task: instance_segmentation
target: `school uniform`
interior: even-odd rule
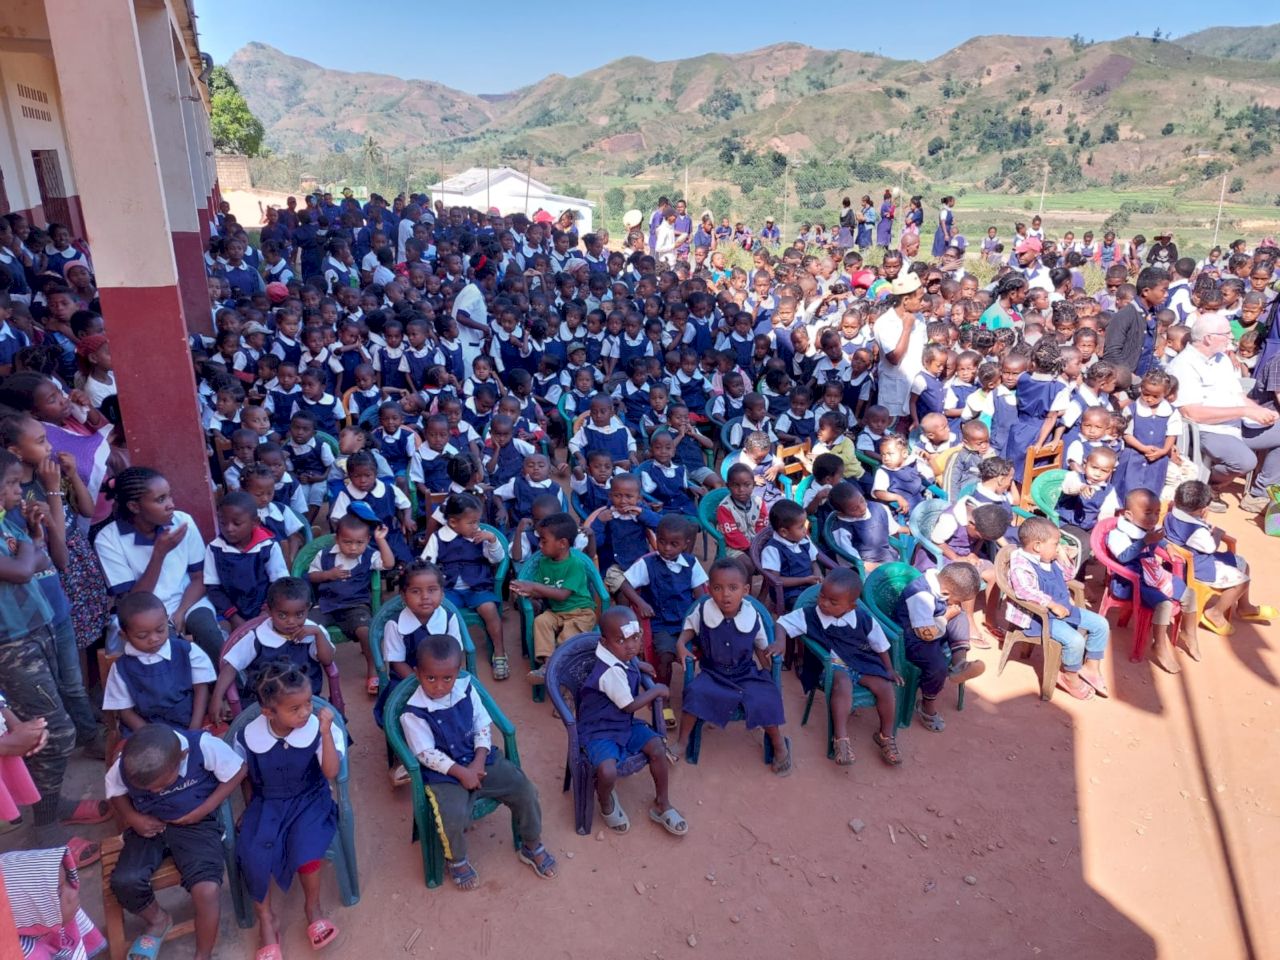
[[[923,370],[915,376],[910,392],[916,396],[916,412],[917,420],[921,420],[930,413],[942,413],[945,408],[945,391],[941,379]]]
[[[710,385],[701,372],[697,370],[691,375],[686,374],[681,370],[675,374],[674,385],[678,390],[681,399],[692,415],[705,416],[708,397],[711,391]]]
[[[291,473],[297,475],[312,475],[325,477],[334,463],[334,456],[329,446],[320,442],[314,436],[302,445],[287,439],[282,445],[288,460]],[[321,479],[307,483],[299,482],[306,505],[318,505],[324,501],[327,490],[326,482]]]
[[[373,430],[373,438],[378,452],[382,454],[394,475],[406,473],[417,447],[415,433],[401,426],[393,434],[387,434],[381,426]]]
[[[421,557],[439,566],[443,575],[446,596],[459,609],[474,609],[485,602],[500,603],[500,599],[495,592],[495,567],[505,556],[502,543],[496,540],[483,543],[465,539],[448,526],[441,526],[427,542]]]
[[[1153,409],[1140,401],[1126,408],[1126,433],[1139,442],[1150,446],[1163,447],[1168,437],[1179,437],[1183,429],[1183,418],[1166,399]],[[1124,498],[1130,490],[1147,489],[1159,496],[1164,487],[1170,461],[1167,455],[1153,462],[1138,451],[1126,445],[1120,453],[1114,479],[1118,496]]]
[[[599,518],[592,522],[592,530],[596,544],[599,568],[606,573],[606,587],[610,581],[611,567],[619,568],[613,579],[617,580],[634,562],[650,550],[647,531],[655,531],[661,519],[660,515],[643,505],[636,514],[626,515],[615,514],[607,523]]]
[[[353,287],[357,285],[354,271],[343,263],[330,255],[325,260],[323,266],[323,276],[326,282],[327,292],[330,296],[335,295],[338,289],[345,287]]]
[[[229,664],[248,681],[239,686],[242,704],[256,702],[257,681],[263,669],[270,663],[282,663],[298,669],[307,676],[314,695],[320,695],[325,671],[317,659],[317,645],[314,639],[301,643],[288,640],[276,631],[269,618],[241,637],[223,654],[223,663]],[[317,628],[318,624],[307,619],[303,627]]]
[[[179,763],[177,780],[156,793],[128,781],[119,758],[109,768],[105,778],[105,798],[127,797],[137,812],[165,821],[165,829],[153,837],[143,837],[130,829],[124,830],[123,843],[110,883],[113,894],[126,911],[137,914],[148,908],[155,899],[150,879],[167,855],[172,857],[187,890],[204,881],[222,886],[224,867],[221,824],[213,813],[188,826],[171,823],[198,809],[220,785],[236,778],[245,765],[233,749],[216,737],[199,731],[173,732],[184,755]]]
[[[864,562],[881,563],[893,562],[899,559],[898,551],[890,543],[891,532],[895,524],[890,508],[885,503],[867,500],[867,514],[858,518],[836,514],[830,525],[832,540],[846,552],[858,555]]]
[[[1091,530],[1098,520],[1115,514],[1121,509],[1121,502],[1113,484],[1109,482],[1098,487],[1090,493],[1086,492],[1087,485],[1083,476],[1075,471],[1068,471],[1064,478],[1057,506],[1057,512],[1062,523],[1086,531]]]
[[[243,549],[230,545],[219,535],[207,546],[204,567],[204,583],[209,598],[224,620],[236,615],[246,619],[256,617],[263,609],[269,584],[289,575],[279,543],[266,527],[258,526],[254,530],[247,545]]]
[[[893,620],[903,632],[906,658],[921,670],[920,688],[925,697],[934,698],[941,691],[948,674],[948,649],[951,663],[958,665],[964,661],[970,644],[967,619],[962,613],[945,620],[947,605],[941,597],[937,571],[930,570],[911,581],[902,591],[893,611]],[[930,642],[922,639],[914,631],[931,626],[942,634]]]
[[[274,264],[267,264],[264,269],[264,284],[277,282],[287,285],[296,278],[286,260],[282,259]]]
[[[240,415],[239,409],[230,417],[226,417],[216,412],[209,414],[207,429],[211,432],[229,440],[234,433],[241,428]]]
[[[269,415],[273,432],[282,437],[287,436],[296,401],[301,395],[301,388],[297,383],[289,390],[280,389],[277,381],[273,380],[265,386],[263,406]]]
[[[348,579],[326,581],[313,585],[321,614],[321,623],[326,626],[337,626],[347,637],[355,637],[359,627],[367,627],[371,616],[372,586],[372,573],[384,569],[380,552],[372,541],[359,558],[342,555],[336,544],[316,555],[308,569],[308,574],[340,568],[350,571]]]
[[[401,512],[411,509],[410,501],[404,492],[393,483],[386,483],[378,478],[370,491],[357,491],[348,481],[335,497],[330,510],[330,521],[336,524],[349,510],[352,503],[358,501],[368,505],[380,522],[387,527],[387,542],[397,561],[407,563],[413,559],[405,538],[400,519]]]
[[[578,505],[581,509],[583,519],[600,508],[610,506],[611,500],[608,485],[600,486],[588,475],[579,480],[575,476],[571,481],[571,489],[578,499]]]
[[[0,321],[0,366],[12,366],[18,353],[30,345],[30,340],[24,332],[6,322]]]
[[[409,698],[399,721],[407,745],[419,761],[426,790],[441,829],[445,859],[455,862],[467,859],[467,829],[472,825],[471,809],[476,799],[495,799],[511,809],[516,833],[523,838],[541,836],[541,813],[537,791],[521,770],[492,748],[491,719],[469,676],[460,676],[446,696],[431,699],[420,686]],[[454,765],[469,766],[480,749],[485,749],[485,775],[477,791],[468,791],[448,772]]]
[[[651,726],[626,710],[640,693],[641,673],[635,660],[624,663],[601,644],[597,644],[593,668],[580,688],[577,718],[579,737],[591,766],[596,767],[607,760],[617,761],[642,752],[649,741],[660,736]],[[639,624],[631,624],[636,630]]]
[[[744,401],[744,397],[733,398],[727,394],[720,394],[713,399],[709,413],[710,417],[721,422],[726,422],[731,419],[742,416]]]
[[[243,262],[238,265],[227,264],[222,268],[221,273],[228,283],[231,289],[233,297],[250,297],[266,289],[261,275],[249,264]]]
[[[969,398],[978,388],[977,383],[965,383],[953,377],[945,383],[943,402],[943,411],[955,409],[961,410],[962,414],[954,417],[948,417],[948,423],[953,431],[957,431],[963,417],[963,412]]]
[[[1109,626],[1105,618],[1092,611],[1074,605],[1065,574],[1057,562],[1047,562],[1021,548],[1013,552],[1010,560],[1009,579],[1012,595],[1021,600],[1042,605],[1057,604],[1068,609],[1065,617],[1049,617],[1049,631],[1051,638],[1062,645],[1062,667],[1069,672],[1078,672],[1085,660],[1099,660],[1103,658],[1109,637]],[[1006,605],[1005,616],[1010,626],[1030,636],[1043,636],[1043,627],[1040,619],[1010,601]]]
[[[338,397],[326,392],[318,400],[312,401],[299,391],[293,401],[293,407],[290,413],[290,419],[299,412],[309,413],[314,419],[317,431],[337,437],[339,421],[344,420],[346,415],[342,402]]]
[[[423,486],[431,493],[441,493],[447,491],[450,482],[447,471],[450,458],[458,454],[458,450],[453,445],[446,443],[442,451],[433,450],[427,443],[421,443],[410,459],[408,466],[408,478],[410,482]]]
[[[674,654],[685,616],[694,598],[696,590],[707,582],[707,575],[692,554],[683,553],[668,562],[655,552],[644,554],[625,571],[626,580],[654,610],[650,625],[654,649],[659,653]]]
[[[286,471],[281,478],[275,485],[272,502],[282,508],[288,507],[299,517],[305,517],[308,511],[307,489],[295,479]]]
[[[200,648],[172,633],[169,638],[155,653],[145,653],[126,641],[123,655],[113,662],[104,685],[103,709],[116,711],[132,709],[148,723],[163,723],[180,730],[189,729],[194,707],[194,685],[200,683],[213,684],[218,676],[211,660]]]
[[[831,652],[833,666],[846,672],[855,685],[864,676],[872,676],[891,681],[892,676],[881,660],[879,654],[890,650],[890,644],[880,624],[864,609],[855,608],[838,617],[831,617],[819,611],[816,604],[788,612],[777,620],[778,624],[791,637],[808,636]],[[810,691],[820,681],[822,665],[806,648],[805,659],[801,672],[802,686]]]
[[[282,738],[276,737],[266,716],[259,715],[236,734],[234,751],[244,759],[252,792],[237,830],[236,853],[239,870],[253,900],[260,903],[266,898],[273,878],[282,891],[287,891],[298,868],[324,858],[337,830],[337,807],[321,765],[324,746],[318,717],[312,714],[303,725]],[[342,729],[335,723],[329,730],[337,755],[345,754],[346,744]]]
[[[1019,377],[1015,392],[1016,420],[1009,425],[1009,430],[1003,448],[1005,457],[1013,461],[1016,480],[1021,483],[1026,461],[1026,452],[1033,447],[1047,417],[1053,412],[1061,413],[1065,411],[1070,400],[1070,393],[1058,379],[1044,374],[1024,374]]]
[[[303,525],[297,514],[290,509],[287,513],[281,505],[273,501],[258,509],[258,518],[263,527],[267,529],[276,540],[282,543],[295,533],[302,530]]]
[[[625,420],[632,429],[638,429],[644,416],[650,409],[650,387],[647,382],[638,386],[629,379],[619,384],[612,393],[614,399],[622,401]]]
[[[528,480],[522,475],[518,475],[494,490],[494,496],[507,503],[508,518],[513,527],[521,520],[531,516],[534,501],[539,497],[550,493],[556,495],[564,512],[568,512],[568,505],[565,501],[562,488],[555,480],[549,477],[542,481],[535,483]]]
[[[796,578],[813,576],[813,565],[817,560],[818,552],[816,546],[807,538],[797,542],[787,541],[775,533],[767,542],[761,551],[760,560],[761,568],[772,572],[782,577]],[[792,605],[806,588],[805,586],[793,586],[784,588],[784,600],[788,606]]]
[[[1197,580],[1219,589],[1234,587],[1249,580],[1247,561],[1228,550],[1221,550],[1213,532],[1212,525],[1174,506],[1165,517],[1163,528],[1168,541],[1189,551],[1192,555],[1194,573]]]
[[[748,729],[782,725],[786,719],[781,694],[769,672],[760,668],[756,660],[756,651],[768,649],[768,639],[760,614],[752,604],[743,602],[735,616],[727,617],[710,598],[702,598],[684,619],[682,630],[693,630],[699,663],[698,672],[684,689],[681,710],[717,727],[726,727],[740,707]]]
[[[606,451],[616,462],[627,461],[636,449],[635,441],[630,431],[615,418],[604,428],[598,427],[588,418],[570,441],[570,451],[584,461],[588,454],[596,450]]]
[[[429,344],[420,349],[409,347],[404,350],[401,364],[408,379],[410,387],[422,387],[424,380],[427,369],[436,363],[441,362],[438,358],[438,348]]]
[[[903,465],[895,469],[891,469],[881,466],[876,469],[872,485],[873,492],[885,492],[905,498],[908,505],[908,513],[923,500],[927,489],[934,481],[933,471],[926,463],[911,456]]]
[[[1018,407],[1015,392],[1002,385],[997,386],[991,397],[992,409],[989,434],[991,448],[1001,456],[1007,456],[1006,450],[1011,449],[1010,436],[1014,425],[1018,420]]]

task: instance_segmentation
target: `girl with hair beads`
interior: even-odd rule
[[[330,945],[338,936],[338,928],[326,918],[320,900],[320,870],[337,828],[337,809],[328,782],[338,775],[346,743],[342,730],[334,728],[334,713],[328,706],[315,713],[307,674],[290,665],[272,664],[264,671],[256,690],[262,713],[236,734],[234,749],[247,765],[244,789],[248,798],[236,838],[236,857],[253,901],[260,927],[259,960],[280,960],[279,929],[271,898],[272,878],[283,893],[288,890],[296,874],[303,889],[308,939],[314,951]]]

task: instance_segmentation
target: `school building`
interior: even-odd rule
[[[505,215],[524,213],[531,217],[539,210],[544,210],[557,218],[565,209],[575,212],[579,235],[591,232],[595,203],[584,199],[566,196],[554,192],[551,187],[511,167],[473,167],[442,181],[430,185],[427,189],[433,200],[441,200],[448,206],[458,206],[486,210],[494,206]]]
[[[202,254],[218,199],[205,77],[212,64],[199,50],[192,0],[2,0],[0,8],[0,212],[22,212],[37,225],[60,221],[89,244],[133,463],[158,468],[168,475],[180,506],[195,517],[207,537],[213,533],[212,503],[193,372],[186,338],[189,331],[209,332],[212,326]]]

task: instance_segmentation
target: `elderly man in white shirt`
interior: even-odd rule
[[[1192,327],[1191,344],[1170,363],[1167,371],[1178,379],[1177,407],[1183,418],[1199,425],[1201,447],[1212,464],[1210,482],[1215,494],[1211,509],[1221,513],[1226,509],[1219,492],[1235,479],[1254,471],[1253,484],[1239,504],[1248,513],[1259,513],[1268,506],[1267,487],[1280,481],[1280,414],[1249,400],[1227,352],[1233,340],[1229,321],[1217,314],[1200,317]]]

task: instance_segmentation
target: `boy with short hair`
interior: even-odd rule
[[[593,629],[596,624],[596,611],[584,558],[571,553],[573,543],[578,533],[578,525],[568,513],[557,513],[546,518],[537,525],[540,555],[529,579],[512,580],[509,588],[514,596],[544,601],[546,608],[534,618],[534,664],[527,677],[532,684],[545,683],[545,664],[556,648],[567,638]]]

